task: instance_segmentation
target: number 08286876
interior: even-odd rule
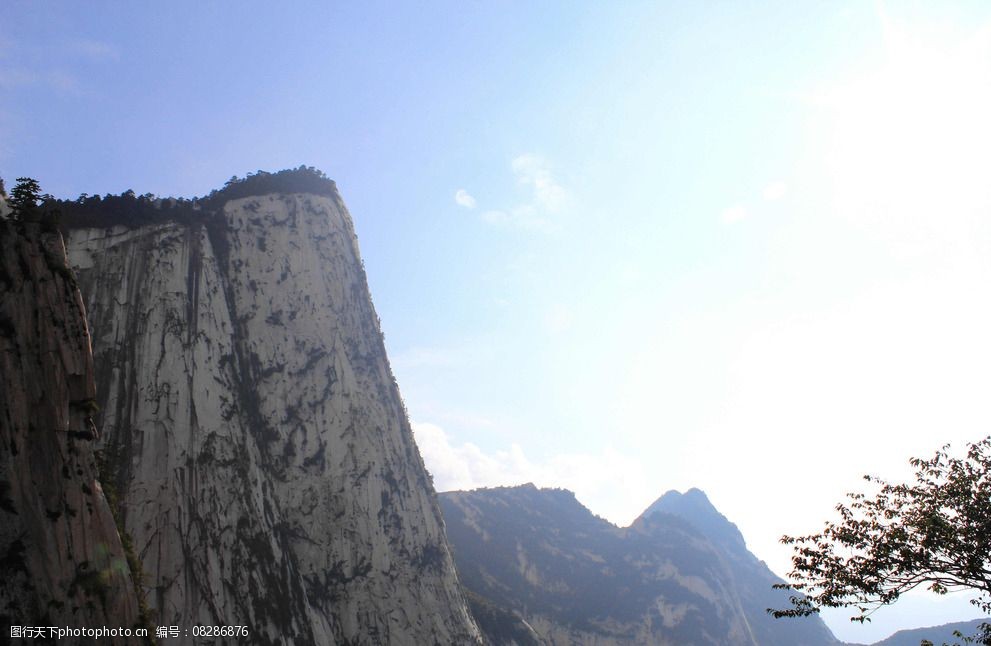
[[[192,627],[192,632],[193,636],[212,637],[247,637],[249,634],[247,626],[241,625],[198,625]]]

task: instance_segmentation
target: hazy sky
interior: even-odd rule
[[[393,365],[438,489],[524,483],[571,488],[592,511],[623,526],[668,489],[698,486],[743,532],[752,550],[782,575],[790,562],[778,536],[816,530],[864,472],[904,478],[909,458],[991,433],[991,2],[376,2],[5,2],[0,23],[0,177],[30,175],[58,197],[124,191],[189,196],[205,194],[235,174],[313,164],[335,178],[353,215]],[[937,602],[926,597],[878,614],[872,627],[851,626],[842,616],[827,618],[839,637],[867,642],[898,628],[976,616],[958,597]]]

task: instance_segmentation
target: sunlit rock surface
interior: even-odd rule
[[[627,646],[647,644],[674,646],[823,646],[839,644],[820,619],[774,620],[766,612],[767,607],[787,606],[787,594],[770,588],[780,580],[747,550],[741,534],[697,491],[666,494],[628,528],[619,528],[590,513],[569,491],[522,486],[441,494],[441,504],[462,582],[469,591],[510,616],[508,621],[481,624],[496,646],[520,643],[512,629],[522,621],[534,630],[544,645]]]
[[[145,568],[149,601],[163,625],[247,624],[253,644],[475,644],[480,638],[457,582],[433,488],[423,466],[386,357],[378,322],[370,299],[351,220],[335,190],[329,194],[279,193],[239,197],[194,220],[71,229],[67,245],[86,300],[96,361],[97,398],[102,408],[103,446],[111,457],[129,528]]]
[[[67,264],[61,235],[46,226],[0,219],[0,629],[0,642],[7,643],[10,626],[134,629],[139,627],[139,603],[115,522],[100,485],[93,445],[97,433],[92,419],[95,390],[90,342],[82,301]],[[144,641],[103,636],[99,643],[136,644]],[[70,635],[59,643],[91,643]],[[0,203],[0,215],[8,212]]]

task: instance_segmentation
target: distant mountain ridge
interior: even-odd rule
[[[944,644],[960,644],[962,640],[952,634],[957,630],[965,637],[976,635],[981,624],[987,622],[989,619],[976,619],[968,621],[948,623],[936,626],[902,630],[898,631],[886,639],[867,645],[856,643],[848,643],[843,646],[919,646],[925,639],[931,642],[936,646]]]
[[[766,608],[786,603],[787,594],[770,587],[781,580],[747,550],[740,531],[713,507],[702,491],[668,492],[652,505],[628,528],[620,528],[592,514],[567,490],[542,489],[529,485],[440,494],[441,504],[461,581],[468,591],[533,629],[541,644],[579,644],[585,646],[614,646],[640,644],[680,646],[823,646],[840,644],[820,619],[775,620],[766,614]],[[492,626],[481,620],[479,625],[496,646],[523,643],[492,634]]]

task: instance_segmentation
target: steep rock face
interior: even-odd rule
[[[479,636],[458,585],[433,490],[418,453],[388,361],[368,292],[350,217],[335,191],[328,195],[294,194],[253,195],[231,200],[199,220],[71,230],[68,246],[87,302],[97,367],[98,400],[103,408],[104,443],[114,462],[129,531],[133,534],[146,572],[150,602],[164,625],[247,624],[254,644],[445,644],[478,642]]]
[[[0,218],[0,582],[0,623],[5,631],[0,640],[8,638],[7,625],[85,628],[103,626],[129,630],[139,627],[139,603],[115,522],[98,480],[92,442],[97,434],[91,417],[96,392],[90,343],[81,297],[68,268],[62,238],[56,231],[44,231],[39,223],[23,224]],[[136,638],[106,637],[100,643],[144,643]],[[68,636],[65,643],[80,643],[80,639]]]
[[[718,529],[713,538],[686,518],[656,509],[625,530],[591,514],[567,491],[523,486],[441,494],[441,503],[462,582],[468,590],[521,617],[547,645],[626,646],[641,644],[676,646],[826,646],[838,643],[819,618],[789,622],[771,620],[764,609],[785,602],[785,595],[769,588],[777,580],[746,548],[734,527],[706,523],[721,515],[711,507],[700,515],[702,528]],[[721,544],[738,545],[744,553],[728,553]],[[493,644],[509,644],[514,642],[489,634]]]
[[[703,492],[692,488],[683,494],[676,491],[667,492],[647,509],[630,527],[629,532],[642,532],[648,535],[676,519],[684,520],[705,537],[713,547],[725,573],[726,580],[739,600],[739,607],[751,638],[755,644],[834,644],[835,638],[818,617],[810,620],[771,619],[766,612],[767,608],[786,607],[788,593],[771,587],[782,582],[768,567],[748,550],[743,536],[737,527],[718,511]]]

